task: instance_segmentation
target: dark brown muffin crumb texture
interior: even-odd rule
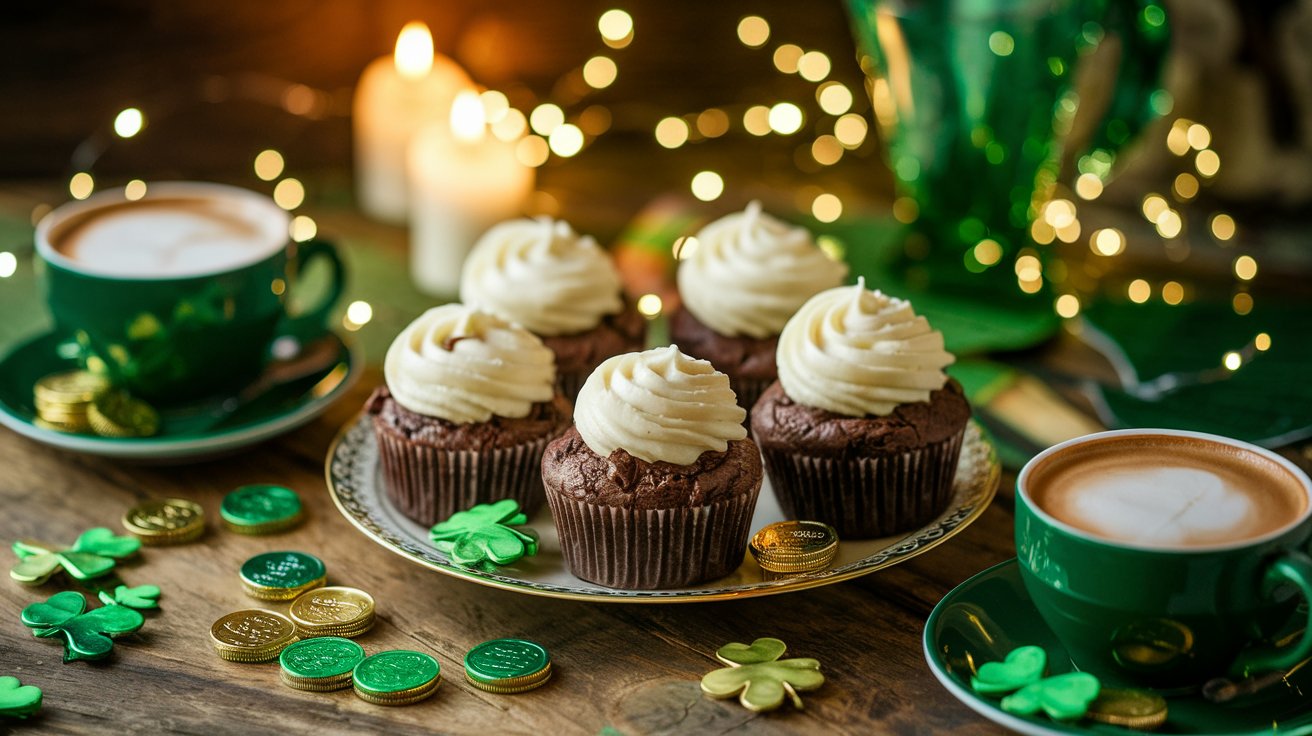
[[[556,434],[572,422],[572,404],[558,393],[550,402],[535,403],[525,418],[507,418],[494,415],[489,421],[464,424],[457,424],[441,418],[422,415],[406,409],[393,398],[386,386],[377,388],[366,404],[364,409],[376,418],[374,422],[413,441],[444,449],[457,450],[474,450],[514,446]]]
[[[555,355],[558,372],[565,373],[585,370],[589,372],[606,359],[612,356],[641,349],[645,338],[646,320],[632,304],[628,304],[618,313],[604,317],[599,326],[577,334],[541,337],[542,341]]]
[[[550,489],[565,496],[590,503],[608,506],[639,509],[698,507],[751,492],[759,488],[763,475],[762,461],[756,445],[749,439],[732,441],[724,452],[705,451],[692,465],[680,465],[664,462],[649,462],[633,456],[623,449],[618,449],[606,458],[590,450],[575,427],[571,427],[566,433],[548,445],[543,460],[543,481]]]
[[[670,315],[670,338],[686,355],[709,361],[718,370],[734,378],[773,380],[777,376],[776,359],[778,336],[763,338],[721,335],[698,320],[685,308],[681,306]]]
[[[955,379],[949,379],[943,388],[932,392],[929,401],[903,404],[886,416],[852,417],[796,403],[789,398],[778,380],[766,391],[750,412],[753,435],[763,448],[804,447],[809,455],[832,458],[854,458],[897,453],[918,449],[930,444],[943,441],[959,433],[969,419],[971,410],[960,385]]]

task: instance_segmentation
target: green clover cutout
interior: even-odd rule
[[[804,707],[798,692],[815,690],[825,683],[818,660],[807,658],[779,659],[787,649],[783,641],[772,638],[759,638],[750,645],[731,643],[716,651],[717,658],[732,666],[712,671],[702,678],[701,688],[709,696],[721,699],[738,696],[741,704],[751,711],[760,712],[780,708],[787,696],[798,710]]]
[[[435,546],[450,557],[457,565],[492,571],[498,566],[511,564],[524,556],[535,556],[539,550],[537,533],[528,528],[517,528],[527,523],[527,516],[519,511],[519,503],[512,499],[504,499],[493,503],[477,505],[468,510],[457,512],[446,520],[431,527],[430,537]]]
[[[3,676],[0,680],[0,717],[25,718],[36,713],[40,709],[42,702],[42,691],[37,687],[30,685],[21,685],[17,677]]]
[[[102,576],[113,570],[117,560],[136,554],[142,544],[137,538],[115,535],[110,529],[101,527],[87,530],[74,543],[71,548],[61,549],[44,543],[22,540],[15,542],[11,547],[20,561],[9,570],[11,578],[23,584],[34,585],[42,584],[61,569],[74,579],[87,580]]]
[[[100,659],[111,654],[113,643],[112,638],[138,631],[144,623],[144,616],[134,609],[119,605],[106,606],[86,612],[87,599],[79,592],[65,591],[52,596],[45,602],[34,603],[24,608],[21,615],[23,623],[34,630],[34,635],[42,638],[60,636],[65,640],[64,661]]]
[[[1004,660],[985,663],[980,667],[977,675],[971,678],[971,687],[977,693],[985,695],[1000,695],[1012,692],[1039,681],[1043,676],[1047,662],[1046,652],[1039,646],[1022,646],[1008,653]]]
[[[1068,721],[1082,718],[1086,713],[1091,702],[1096,699],[1101,689],[1099,680],[1089,673],[1073,672],[1047,678],[1026,686],[1001,701],[1003,711],[1017,715],[1027,716],[1036,714],[1041,710],[1054,720]]]
[[[101,590],[97,593],[101,601],[107,605],[120,605],[139,610],[157,609],[159,605],[158,599],[162,595],[159,586],[145,585],[130,587],[123,585],[117,585],[112,594],[105,590]]]

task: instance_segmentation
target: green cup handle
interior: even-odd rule
[[[279,338],[290,337],[304,344],[322,336],[328,329],[329,316],[343,293],[346,283],[346,270],[335,245],[324,240],[309,240],[297,244],[295,254],[289,266],[289,276],[293,277],[303,271],[306,266],[316,260],[324,260],[330,268],[331,278],[327,293],[317,304],[295,315],[289,314],[284,316],[278,326],[276,334]]]
[[[1081,173],[1092,173],[1104,180],[1108,179],[1117,152],[1159,115],[1153,100],[1154,93],[1158,92],[1163,68],[1168,53],[1170,33],[1161,0],[1111,0],[1105,23],[1121,40],[1122,53],[1111,101],[1102,121],[1094,135],[1087,153],[1077,161],[1077,170]]]
[[[1231,675],[1237,677],[1247,677],[1256,672],[1286,669],[1290,668],[1312,655],[1312,612],[1310,612],[1306,627],[1298,640],[1293,645],[1278,648],[1270,647],[1245,650],[1231,668]],[[1292,585],[1299,589],[1306,601],[1312,604],[1312,559],[1300,552],[1291,552],[1283,554],[1272,561],[1266,571],[1262,585],[1264,595],[1269,596],[1280,586]]]

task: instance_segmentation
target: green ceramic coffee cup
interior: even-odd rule
[[[1037,455],[1022,470],[1017,481],[1015,538],[1022,579],[1038,610],[1080,668],[1111,682],[1169,689],[1194,686],[1216,677],[1244,677],[1260,671],[1289,668],[1312,655],[1312,627],[1299,601],[1312,601],[1312,561],[1305,552],[1312,529],[1312,481],[1290,462],[1270,451],[1225,437],[1172,430],[1140,429],[1099,433],[1061,443]]]
[[[123,189],[109,190],[57,207],[38,223],[35,239],[46,300],[60,334],[68,336],[67,348],[89,368],[138,394],[163,404],[230,392],[254,380],[275,351],[281,354],[326,333],[329,315],[344,287],[344,267],[334,247],[322,241],[293,242],[289,235],[290,216],[266,196],[232,186],[193,182],[150,183],[145,197],[129,201]],[[315,305],[292,314],[287,301],[297,277],[314,260],[328,265],[329,282]]]

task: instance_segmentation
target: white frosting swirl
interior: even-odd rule
[[[385,358],[384,374],[393,399],[410,411],[460,424],[489,421],[493,416],[520,418],[528,415],[533,404],[553,399],[555,372],[554,355],[536,336],[491,314],[456,303],[430,309],[405,328],[392,343]]]
[[[589,376],[578,396],[574,417],[577,429],[589,449],[606,458],[618,448],[649,462],[663,461],[679,465],[692,465],[705,451],[726,451],[729,441],[744,439],[747,435],[743,422],[747,413],[738,405],[727,376],[715,370],[709,361],[694,359],[680,352],[676,345],[609,357]]]
[[[493,227],[481,237],[466,260],[461,277],[460,296],[464,303],[486,310],[521,325],[537,335],[552,336],[579,333],[596,327],[606,315],[617,313],[623,308],[620,277],[610,258],[592,237],[577,235],[566,222],[540,217],[507,221]]]
[[[942,333],[932,329],[924,317],[915,315],[910,302],[865,289],[864,278],[857,285],[832,289],[813,296],[789,321],[781,335],[776,355],[780,381],[786,394],[795,402],[849,416],[888,415],[900,404],[928,401],[931,391],[942,388],[948,378],[942,369],[955,361],[952,355],[945,351]]]
[[[752,201],[744,212],[730,214],[704,227],[696,236],[698,244],[695,250],[679,264],[677,279],[682,302],[695,318],[721,335],[766,338],[779,334],[789,319],[806,300],[818,292],[841,284],[847,273],[847,266],[830,258],[818,248],[807,230],[787,224],[762,212],[760,202]]]

